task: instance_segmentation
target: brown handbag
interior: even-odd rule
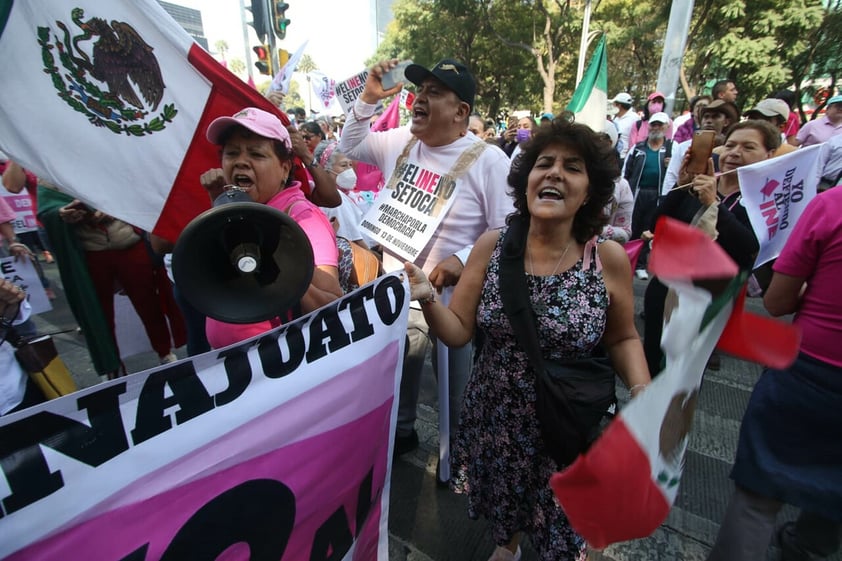
[[[8,337],[9,342],[16,347],[15,356],[21,366],[44,394],[47,399],[52,399],[75,392],[78,388],[66,366],[59,356],[51,335],[45,335],[29,341],[24,341],[18,338]]]
[[[353,241],[348,240],[351,248],[353,265],[350,277],[350,282],[357,286],[362,286],[374,280],[379,277],[382,271],[381,262],[374,252]]]

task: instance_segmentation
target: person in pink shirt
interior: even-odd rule
[[[824,116],[809,122],[803,125],[796,136],[796,144],[803,147],[825,142],[833,136],[842,134],[842,95],[837,95],[832,97],[828,100]]]
[[[643,115],[641,119],[632,125],[629,135],[629,143],[628,147],[629,151],[637,144],[647,140],[649,131],[648,122],[651,117],[657,113],[663,112],[665,107],[665,96],[660,92],[653,92],[648,96],[646,105],[643,109]],[[664,132],[666,139],[673,139],[673,133],[672,122],[666,124]]]
[[[298,223],[305,232],[313,248],[315,269],[311,284],[300,303],[301,313],[308,313],[342,296],[338,274],[338,252],[334,230],[321,210],[307,199],[301,188],[301,183],[292,179],[293,149],[289,132],[275,115],[250,106],[229,117],[219,117],[209,125],[206,136],[209,141],[221,147],[221,167],[207,172],[202,177],[202,182],[209,190],[221,182],[228,188],[236,188],[246,192],[254,202],[268,205],[286,213]],[[230,324],[208,318],[206,324],[207,339],[213,348],[220,348],[268,331],[281,324],[283,317],[252,324]]]
[[[736,460],[732,474],[736,487],[708,561],[739,559],[765,559],[778,514],[785,502],[801,509],[797,519],[778,528],[777,539],[784,561],[827,558],[839,549],[842,532],[842,416],[842,301],[838,294],[838,284],[842,274],[842,189],[834,188],[820,194],[810,202],[797,222],[773,268],[774,274],[763,303],[773,316],[795,313],[793,323],[801,328],[802,336],[799,356],[787,370],[765,370],[755,387],[742,422]]]
[[[16,214],[3,197],[0,197],[0,235],[6,242],[9,256],[10,255],[20,258],[32,255],[29,248],[18,240],[14,231],[14,222],[16,218]]]

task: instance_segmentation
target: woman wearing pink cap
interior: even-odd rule
[[[289,133],[277,116],[250,106],[229,117],[219,117],[212,122],[207,131],[207,140],[221,147],[221,169],[208,170],[200,180],[212,193],[222,185],[226,188],[237,188],[247,193],[255,202],[265,204],[286,213],[303,228],[313,248],[315,269],[311,284],[300,303],[302,313],[310,312],[342,296],[338,278],[338,253],[334,231],[328,220],[318,207],[308,201],[301,189],[301,184],[293,179],[291,174],[294,153]],[[213,348],[219,348],[270,330],[282,323],[280,318],[252,324],[229,324],[208,318],[206,324],[208,340]]]
[[[633,147],[638,143],[647,140],[648,136],[648,122],[651,116],[657,113],[664,111],[665,103],[665,98],[662,93],[657,91],[650,94],[647,99],[647,103],[643,109],[643,117],[632,126],[629,135],[629,147]],[[673,127],[671,122],[667,124],[664,132],[666,139],[672,139],[673,135]]]

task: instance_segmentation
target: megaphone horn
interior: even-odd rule
[[[314,259],[311,245],[303,229],[285,213],[263,204],[253,202],[244,192],[232,190],[224,192],[214,203],[214,207],[193,219],[181,233],[173,251],[173,274],[177,288],[197,310],[211,318],[228,323],[254,323],[278,317],[297,305],[309,287],[313,275]]]

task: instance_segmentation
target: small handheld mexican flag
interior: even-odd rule
[[[741,358],[780,368],[788,366],[796,358],[800,338],[797,329],[788,324],[744,312],[745,277],[720,247],[700,230],[668,218],[661,218],[657,226],[658,233],[649,262],[649,269],[677,294],[677,304],[665,321],[662,342],[665,358],[665,368],[646,390],[630,401],[589,450],[564,471],[553,475],[550,483],[573,528],[593,547],[601,548],[614,543],[648,536],[664,521],[676,497],[684,465],[684,458],[706,361],[715,347]]]

